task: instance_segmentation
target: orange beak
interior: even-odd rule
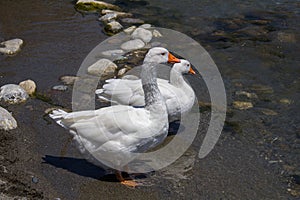
[[[195,75],[196,74],[194,70],[193,71],[192,67],[190,67],[189,73]]]
[[[168,55],[168,62],[171,63],[180,63],[181,62],[180,59],[176,58],[175,56],[170,53]]]

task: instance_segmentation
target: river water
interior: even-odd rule
[[[103,25],[97,21],[98,14],[81,14],[74,9],[74,1],[15,1],[1,0],[0,5],[0,41],[20,37],[25,43],[21,51],[15,56],[0,55],[0,85],[19,82],[29,78],[35,81],[38,87],[38,92],[52,99],[51,105],[34,98],[24,105],[7,107],[18,120],[20,131],[12,134],[23,134],[22,138],[32,139],[28,148],[32,156],[31,161],[25,162],[23,169],[19,166],[18,170],[24,171],[23,182],[33,188],[44,193],[44,198],[79,199],[131,199],[135,198],[154,199],[290,199],[299,198],[300,154],[299,90],[300,83],[299,40],[300,2],[291,0],[237,1],[198,0],[172,1],[133,1],[125,0],[107,1],[120,6],[125,11],[133,13],[135,17],[155,26],[177,30],[188,35],[201,44],[209,53],[217,65],[225,83],[228,105],[228,111],[225,126],[218,144],[209,156],[201,160],[195,157],[199,148],[209,120],[209,110],[203,111],[200,124],[199,136],[186,154],[173,165],[146,178],[150,186],[134,190],[116,184],[113,178],[101,178],[103,173],[100,169],[86,162],[73,147],[68,147],[64,160],[60,160],[61,150],[68,139],[67,132],[43,119],[44,110],[56,104],[71,109],[71,87],[65,92],[51,91],[52,86],[60,84],[59,77],[63,75],[75,75],[85,57],[95,46],[108,37],[103,31]],[[245,101],[252,102],[253,108],[246,110],[235,109],[231,104],[235,101]],[[207,101],[206,88],[195,91],[200,101]],[[39,183],[32,185],[31,174],[39,178]],[[253,93],[253,97],[238,95],[239,91]],[[20,161],[29,160],[27,155],[20,153]],[[20,149],[25,148],[20,144]]]

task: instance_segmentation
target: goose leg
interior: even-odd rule
[[[134,180],[125,180],[122,175],[121,172],[122,171],[117,171],[116,169],[115,173],[117,178],[121,183],[121,184],[126,185],[126,186],[136,188],[134,187],[138,186],[138,182],[137,184]]]

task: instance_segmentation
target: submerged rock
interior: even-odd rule
[[[117,49],[115,50],[110,50],[102,52],[102,55],[112,57],[117,57],[123,55],[125,52],[121,49]]]
[[[235,101],[233,103],[233,107],[240,110],[244,110],[248,109],[253,108],[253,104],[250,102]]]
[[[27,80],[20,82],[19,85],[20,86],[28,93],[26,94],[33,95],[35,93],[36,89],[36,85],[34,81],[30,80]]]
[[[56,85],[58,86],[53,86],[52,89],[55,90],[62,91],[66,91],[68,88],[68,86],[64,85]]]
[[[282,104],[289,105],[293,102],[292,101],[286,98],[282,98],[284,99],[281,99],[278,101]]]
[[[252,98],[250,99],[254,98],[258,98],[258,97],[255,93],[251,93],[243,91],[237,91],[235,94],[238,96],[246,96],[248,98]]]
[[[3,130],[11,130],[17,128],[17,123],[13,116],[5,109],[4,108],[0,107],[0,129]]]
[[[133,39],[135,40],[130,40],[122,44],[121,47],[122,49],[130,51],[131,50],[135,50],[143,48],[145,45],[145,43],[140,39]]]
[[[269,109],[263,108],[265,109],[261,109],[261,112],[266,115],[270,116],[274,116],[278,115],[278,113],[270,109]]]
[[[105,80],[111,78],[112,78],[115,76],[115,72],[117,68],[117,65],[111,61],[107,59],[101,59],[89,67],[88,66],[88,70],[87,70],[90,75],[98,76],[100,79],[101,80]]]
[[[143,24],[138,27],[141,28],[148,29],[152,27],[152,25],[150,24]]]
[[[157,30],[153,30],[153,33],[152,33],[154,37],[162,37],[162,34]]]
[[[60,79],[64,84],[69,85],[73,85],[74,84],[77,79],[78,81],[78,77],[74,76],[63,76],[61,77],[60,78]]]
[[[116,20],[114,19],[117,19],[117,15],[114,13],[108,13],[99,18],[100,21],[107,24],[108,23]]]
[[[135,29],[133,33],[131,35],[132,39],[140,39],[144,41],[145,43],[149,43],[150,42],[152,38],[152,34],[151,31],[147,30],[143,28],[138,28],[136,29]]]
[[[143,20],[134,18],[125,18],[121,19],[121,22],[129,24],[142,24],[145,22]]]
[[[117,10],[117,11],[121,10],[121,8],[115,5],[101,1],[91,0],[78,0],[75,6],[76,9],[80,11],[94,12],[105,9]]]
[[[104,29],[105,29],[106,33],[110,35],[113,35],[120,32],[121,30],[122,32],[123,27],[120,23],[116,21],[112,21],[112,22],[107,23]]]
[[[274,91],[272,87],[264,85],[259,84],[256,84],[252,85],[251,89],[257,92],[264,94],[272,94]]]
[[[109,13],[114,13],[117,17],[118,18],[122,18],[131,17],[133,16],[132,13],[120,12],[112,10],[110,10],[104,9],[106,10],[102,10],[101,13],[102,15],[111,14]]]
[[[14,39],[6,41],[0,43],[0,53],[2,53],[10,55],[17,53],[17,52],[21,50],[20,49],[23,43],[23,40],[21,39]]]
[[[137,27],[136,26],[132,26],[126,29],[122,31],[126,32],[124,33],[131,34]]]
[[[296,35],[293,33],[282,32],[278,32],[277,37],[277,39],[281,42],[290,43],[294,43],[298,40],[296,40]]]
[[[0,99],[1,99],[8,103],[13,104],[17,104],[26,101],[28,98],[29,97],[27,93],[21,86],[13,84],[9,84],[2,86],[0,89]]]

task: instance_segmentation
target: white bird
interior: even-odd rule
[[[180,119],[182,114],[188,113],[191,109],[194,103],[195,98],[195,94],[193,90],[189,84],[185,81],[183,77],[183,73],[187,73],[196,74],[192,68],[190,63],[186,60],[181,60],[181,63],[175,63],[170,72],[170,80],[161,79],[157,79],[159,89],[166,102],[168,113],[169,119],[169,123]],[[141,80],[113,79],[108,79],[101,89],[95,90],[98,98],[106,101],[110,101],[118,104],[135,106],[137,107],[145,105],[143,88]]]
[[[155,64],[170,61],[180,61],[168,53],[167,49],[157,48],[152,48],[147,54],[142,68],[141,75],[146,104],[144,108],[135,108],[131,106],[119,105],[93,110],[81,111],[68,113],[59,109],[52,112],[49,116],[56,121],[57,124],[69,130],[69,133],[72,135],[77,147],[87,160],[99,166],[113,166],[114,169],[124,169],[129,162],[135,158],[132,155],[133,152],[144,152],[160,144],[165,138],[168,132],[168,118],[166,105],[157,85]],[[125,185],[134,187],[138,184],[133,180],[126,180],[122,177],[121,172],[117,170],[116,174],[121,183]]]

